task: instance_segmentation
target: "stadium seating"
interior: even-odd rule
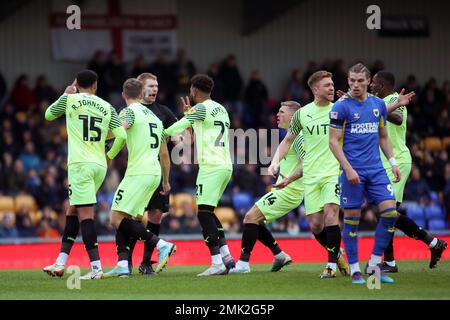
[[[433,219],[428,222],[428,229],[431,231],[437,231],[444,230],[447,228],[446,223],[443,219]]]
[[[425,217],[429,220],[438,219],[442,219],[444,215],[443,216],[443,211],[440,206],[432,205],[424,207],[424,211]]]
[[[24,194],[23,195],[19,195],[15,197],[14,202],[14,206],[15,212],[18,212],[22,206],[28,207],[31,212],[37,211],[36,210],[38,209],[37,206],[35,199],[32,196]]]
[[[244,216],[247,211],[252,207],[254,203],[254,199],[253,198],[249,193],[244,192],[234,193],[232,200],[233,206],[238,214],[242,216]]]
[[[0,213],[10,212],[14,212],[14,198],[10,196],[0,196]]]
[[[441,151],[443,145],[441,139],[438,137],[428,137],[421,140],[421,146],[429,150],[430,151]]]
[[[186,193],[179,193],[177,194],[176,194],[172,197],[171,202],[175,207],[177,217],[178,216],[182,216],[184,213],[181,207],[182,203],[187,202],[191,205],[193,210],[196,210],[196,200],[194,196],[190,194]]]
[[[217,216],[225,230],[228,230],[230,223],[231,223],[237,220],[237,217],[233,208],[227,207],[217,207],[215,210],[215,215]]]
[[[439,205],[440,203],[439,194],[436,192],[432,191],[431,193],[430,191],[430,197],[432,201],[435,205]]]
[[[412,219],[416,221],[416,219],[425,219],[423,208],[423,207],[417,204],[409,204],[406,208],[407,215]]]

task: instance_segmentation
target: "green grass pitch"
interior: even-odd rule
[[[135,267],[133,276],[129,278],[119,278],[81,282],[81,289],[68,290],[66,283],[69,275],[65,274],[63,278],[52,278],[39,270],[12,270],[0,271],[1,288],[0,299],[103,299],[163,299],[167,300],[186,299],[225,299],[229,300],[252,299],[405,299],[450,299],[450,260],[440,261],[437,269],[428,270],[428,261],[403,261],[399,263],[400,273],[394,274],[395,284],[382,284],[379,290],[370,290],[364,285],[352,285],[349,277],[342,277],[339,273],[336,279],[319,279],[318,275],[322,270],[324,263],[296,263],[286,267],[278,273],[269,273],[270,265],[261,264],[252,266],[252,272],[248,274],[231,275],[200,278],[195,276],[204,270],[206,266],[173,267],[169,266],[158,276],[141,276]],[[361,266],[366,264],[362,261]]]

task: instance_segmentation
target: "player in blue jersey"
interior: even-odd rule
[[[330,148],[341,166],[340,182],[341,186],[341,206],[344,210],[344,223],[343,238],[350,266],[353,284],[364,284],[365,280],[362,276],[358,261],[358,239],[357,234],[361,209],[365,193],[372,202],[378,206],[381,216],[375,233],[375,242],[372,254],[368,264],[368,270],[374,272],[376,267],[381,265],[383,252],[391,240],[395,231],[395,223],[398,216],[393,188],[382,164],[379,149],[380,147],[390,163],[396,183],[401,180],[401,174],[396,164],[386,127],[388,110],[391,111],[401,106],[408,105],[414,95],[414,91],[404,96],[403,90],[397,100],[387,106],[383,100],[368,93],[367,91],[370,81],[370,72],[363,64],[359,63],[350,68],[348,76],[349,93],[342,97],[334,104],[330,114]],[[380,280],[385,283],[394,283],[393,279],[381,272]]]

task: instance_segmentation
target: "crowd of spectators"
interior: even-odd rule
[[[24,206],[14,212],[4,212],[0,221],[0,237],[58,237],[63,230],[65,220],[64,213],[68,205],[67,196],[67,151],[65,121],[61,119],[51,122],[46,122],[43,115],[49,104],[56,100],[63,88],[55,88],[49,84],[45,75],[38,76],[34,84],[26,74],[20,75],[9,90],[0,72],[0,152],[0,195],[15,196],[22,194],[30,194],[35,200],[39,214],[35,214],[30,207]],[[242,78],[237,57],[231,54],[219,62],[212,63],[208,70],[198,70],[188,57],[186,51],[180,50],[175,61],[168,61],[162,55],[150,63],[142,56],[138,56],[132,65],[124,64],[116,53],[97,52],[87,66],[99,74],[98,95],[110,101],[119,111],[124,105],[120,95],[122,84],[128,77],[134,77],[143,72],[151,72],[158,76],[159,88],[158,101],[172,109],[180,117],[179,97],[189,93],[189,79],[198,71],[207,73],[216,81],[212,97],[229,110],[233,128],[276,129],[276,113],[282,100],[294,100],[304,105],[313,99],[306,82],[310,74],[322,68],[333,72],[336,89],[347,91],[345,64],[342,60],[307,63],[305,69],[295,68],[286,78],[285,89],[281,96],[274,97],[264,82],[264,78],[258,69],[253,70],[248,81]],[[438,194],[440,203],[446,209],[447,217],[450,210],[450,164],[449,159],[450,145],[442,143],[439,148],[430,148],[422,141],[429,136],[443,140],[450,135],[450,83],[446,81],[440,84],[433,77],[421,84],[412,74],[405,79],[397,79],[398,87],[416,91],[416,97],[409,107],[407,144],[410,148],[414,164],[405,191],[405,200],[425,204],[430,202],[432,193]],[[239,232],[242,219],[247,208],[268,190],[273,182],[269,176],[260,175],[260,169],[268,163],[235,164],[233,178],[222,198],[220,205],[234,208],[238,217],[237,222],[230,228],[230,232]],[[105,182],[99,191],[96,212],[96,224],[99,235],[113,234],[113,230],[109,224],[109,212],[114,192],[126,169],[127,159],[126,152],[122,152],[111,164]],[[181,216],[172,204],[162,223],[162,233],[200,233],[200,229],[193,207],[184,203]],[[171,184],[173,193],[194,193],[197,167],[186,163],[172,165]],[[304,214],[305,210],[301,207],[271,225],[272,230],[293,234],[309,230]],[[364,210],[362,229],[373,230],[376,224],[376,213],[370,206]],[[387,67],[382,61],[375,61],[371,66],[372,73]],[[245,148],[235,146],[235,154],[245,153]],[[237,204],[238,197],[247,199],[247,205]]]

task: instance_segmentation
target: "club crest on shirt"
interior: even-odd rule
[[[357,120],[360,118],[359,113],[354,113],[354,119]]]
[[[379,109],[373,109],[373,114],[377,117],[379,117]]]

